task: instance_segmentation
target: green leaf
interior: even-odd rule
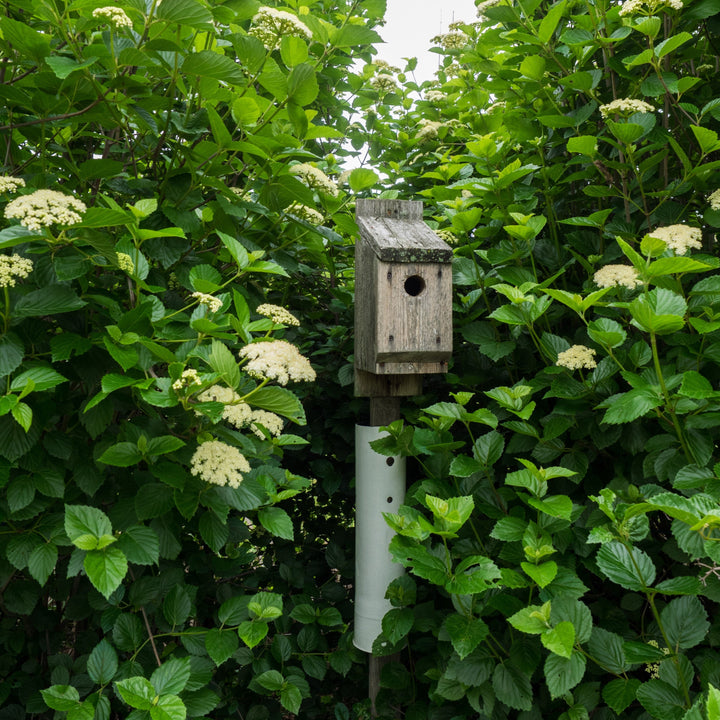
[[[65,512],[64,527],[66,533],[71,541],[75,541],[77,538],[88,535],[98,538],[108,534],[112,534],[112,525],[107,515],[97,508],[88,506],[74,505],[65,505]]]
[[[508,622],[515,628],[525,633],[532,634],[541,634],[549,629],[549,608],[546,602],[544,606],[532,605],[522,608],[508,618]]]
[[[331,43],[334,48],[339,48],[350,47],[360,45],[367,45],[384,42],[377,32],[365,26],[347,23],[331,37]]]
[[[55,568],[58,558],[58,551],[57,546],[53,543],[48,542],[40,545],[32,550],[28,559],[28,570],[31,576],[43,587]]]
[[[544,672],[547,686],[552,698],[560,697],[577,685],[583,678],[586,666],[586,658],[579,652],[575,651],[569,659],[555,654],[548,655],[544,665]]]
[[[111,682],[118,670],[118,659],[116,651],[107,639],[103,639],[95,647],[91,653],[87,662],[87,672],[93,682],[100,685],[106,685]]]
[[[288,78],[287,87],[288,98],[301,107],[311,104],[318,96],[319,88],[315,72],[312,66],[306,63],[302,63],[294,66]]]
[[[382,631],[386,638],[394,645],[398,644],[410,631],[414,622],[414,611],[410,608],[393,608],[384,615],[381,623]]]
[[[240,382],[240,372],[237,359],[224,343],[214,339],[213,338],[211,351],[207,359],[208,363],[213,370],[219,374],[221,378],[228,387],[233,390],[237,388]]]
[[[588,333],[591,339],[601,345],[613,348],[618,347],[624,343],[627,337],[627,334],[620,324],[613,320],[606,318],[600,318],[589,323],[588,328]]]
[[[632,302],[629,307],[632,317],[632,324],[642,330],[659,334],[668,334],[681,329],[684,325],[684,317],[687,311],[687,304],[683,297],[665,288],[656,288],[646,295],[642,295]]]
[[[554,561],[547,561],[537,565],[527,562],[521,562],[522,570],[535,581],[539,587],[543,588],[552,582],[557,574],[558,567]]]
[[[461,659],[463,659],[472,652],[485,638],[489,632],[489,628],[485,622],[479,618],[473,617],[467,617],[454,613],[447,616],[442,626],[449,636],[453,647]]]
[[[683,377],[680,389],[678,391],[679,395],[696,399],[705,399],[713,396],[715,392],[710,381],[697,371],[690,370],[683,373]]]
[[[190,678],[192,671],[190,659],[186,658],[171,658],[167,660],[158,668],[154,670],[151,676],[150,681],[158,695],[175,694],[182,692],[185,688]]]
[[[543,45],[547,45],[552,38],[565,10],[566,0],[560,0],[548,10],[542,20],[538,29],[538,38]]]
[[[99,462],[118,467],[127,467],[138,464],[142,459],[142,454],[135,443],[127,442],[121,442],[107,448],[103,454],[98,459]]]
[[[249,648],[253,648],[265,638],[268,632],[268,623],[255,619],[254,620],[242,622],[238,629],[238,633],[240,638]]]
[[[157,534],[150,528],[139,525],[133,525],[118,534],[116,546],[126,555],[128,562],[140,565],[148,565],[157,564],[159,560],[159,540]]]
[[[24,478],[20,478],[11,482],[7,487],[7,500],[10,511],[14,513],[30,505],[35,497],[35,487]]]
[[[377,184],[379,177],[373,170],[366,168],[354,168],[350,173],[348,180],[350,187],[353,192],[357,193],[370,188]]]
[[[29,432],[32,422],[33,415],[32,410],[26,403],[19,402],[11,408],[11,415],[26,433]]]
[[[79,693],[75,687],[68,685],[54,685],[49,688],[41,690],[42,697],[48,707],[57,711],[66,712],[76,707],[79,702]]]
[[[630,666],[626,659],[623,647],[623,639],[618,635],[595,626],[592,631],[592,635],[588,644],[588,648],[591,656],[605,669],[617,675],[621,674],[628,670]]]
[[[642,125],[636,123],[626,122],[616,122],[607,118],[606,124],[614,136],[622,143],[629,145],[635,143],[645,134],[646,130]]]
[[[189,616],[191,609],[191,600],[185,588],[181,585],[174,585],[168,593],[163,603],[163,614],[168,623],[174,627],[184,624]]]
[[[590,637],[593,627],[593,620],[591,612],[587,606],[576,598],[568,589],[552,597],[551,605],[550,620],[553,625],[565,621],[570,622],[575,630],[577,643],[586,643]],[[558,581],[564,570],[563,568],[558,575]],[[571,579],[578,581],[577,576],[571,576]],[[566,584],[570,585],[568,579],[564,578]],[[584,588],[580,593],[586,592],[588,588]]]
[[[0,377],[4,377],[10,374],[19,366],[23,359],[24,355],[24,349],[23,344],[15,334],[11,333],[7,333],[0,337]]]
[[[674,274],[674,273],[699,272],[711,269],[711,266],[698,260],[688,257],[664,257],[654,261],[648,266],[647,271],[648,275],[652,277],[656,277]]]
[[[567,147],[568,152],[574,152],[583,154],[591,157],[597,155],[597,137],[590,135],[580,135],[580,136],[568,138]]]
[[[301,38],[295,36],[287,35],[282,38],[280,49],[282,59],[286,66],[291,67],[295,66],[306,61],[308,57],[308,50],[307,43]]]
[[[132,677],[115,683],[116,689],[124,701],[132,707],[141,710],[149,710],[156,696],[155,690],[151,684],[146,678],[140,677]]]
[[[654,50],[656,57],[661,58],[673,51],[685,43],[692,39],[692,35],[687,32],[681,32],[666,39],[656,45]]]
[[[645,709],[654,717],[660,720],[682,720],[685,713],[685,700],[680,690],[665,682],[658,679],[653,679],[642,684],[636,691],[637,698]]]
[[[127,572],[128,567],[127,560],[123,552],[113,544],[100,550],[89,550],[86,554],[83,562],[83,566],[88,577],[93,585],[105,598],[109,598],[113,591],[119,587]]]
[[[597,555],[597,563],[600,570],[613,582],[628,590],[643,591],[652,586],[656,576],[656,570],[649,556],[641,548],[634,547],[629,551],[626,547],[617,541],[613,541],[602,546]]]
[[[720,720],[720,691],[711,684],[708,685],[708,695],[706,707],[708,718],[708,720]]]
[[[191,53],[186,56],[182,65],[182,71],[187,74],[207,77],[237,85],[245,85],[245,79],[240,65],[226,55],[222,55],[210,50],[202,50],[196,53]]]
[[[194,0],[165,0],[156,8],[155,17],[159,20],[186,25],[203,29],[211,29],[213,21],[213,16],[205,6]]]
[[[187,712],[185,705],[178,696],[171,694],[160,696],[157,701],[150,709],[151,720],[185,720]]]
[[[527,499],[528,504],[547,515],[554,517],[570,520],[573,504],[569,497],[561,495],[555,496],[546,496],[542,499],[532,498]]]
[[[299,711],[302,701],[302,694],[299,688],[292,684],[287,684],[280,692],[280,702],[282,706],[292,714],[296,715]]]
[[[147,444],[146,454],[149,456],[159,456],[173,452],[185,446],[185,442],[176,436],[168,435],[163,436],[157,436],[150,439]]]
[[[273,670],[267,670],[256,677],[255,682],[267,690],[273,692],[277,692],[283,687],[285,680],[280,672]]]
[[[669,642],[674,650],[691,648],[701,643],[708,634],[710,627],[705,609],[699,599],[693,596],[684,596],[673,600],[661,611],[661,621]]]
[[[4,16],[0,25],[5,41],[13,46],[15,50],[31,58],[37,63],[50,54],[51,48],[51,35],[41,33],[33,29],[28,22],[23,22]]]
[[[33,392],[37,392],[47,390],[67,381],[65,377],[50,367],[36,367],[28,370],[15,377],[10,386],[11,392],[21,392],[30,384]]]
[[[553,653],[564,658],[570,658],[572,653],[575,642],[575,630],[571,622],[564,621],[559,623],[553,628],[544,631],[541,635],[541,641],[544,646]]]
[[[662,405],[664,401],[659,389],[653,388],[643,388],[641,389],[633,389],[619,396],[613,396],[609,402],[609,406],[602,419],[602,423],[613,424],[623,424],[631,422],[641,417],[653,409]]]
[[[263,527],[273,535],[288,540],[292,540],[294,536],[292,520],[285,510],[277,507],[262,508],[258,512],[258,519]]]
[[[617,715],[622,716],[623,711],[636,699],[636,692],[640,685],[640,680],[634,679],[624,679],[620,678],[611,681],[604,686],[602,692],[603,700]]]
[[[513,709],[530,711],[533,704],[533,696],[530,678],[527,674],[510,664],[497,664],[494,669],[492,680],[492,686],[499,700]]]
[[[17,318],[32,317],[67,313],[84,307],[87,303],[79,298],[70,288],[63,285],[48,285],[40,290],[32,291],[18,300],[13,310],[13,317]]]
[[[273,386],[268,386],[255,391],[247,398],[247,402],[254,407],[260,408],[288,418],[300,425],[305,425],[306,421],[305,414],[301,404],[297,397],[291,391],[284,388]]]
[[[703,153],[706,154],[712,152],[717,149],[720,144],[718,141],[718,136],[716,132],[707,128],[691,125],[691,129],[699,144]]]

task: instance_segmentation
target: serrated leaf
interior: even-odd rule
[[[186,708],[184,702],[176,695],[169,694],[162,695],[157,699],[157,703],[150,708],[150,712],[151,720],[185,720],[186,716]]]
[[[597,563],[600,570],[613,582],[628,590],[643,591],[654,583],[656,575],[656,570],[649,556],[639,548],[634,547],[630,550],[616,540],[602,546],[599,550],[597,556]]]
[[[175,585],[169,592],[166,597],[163,604],[163,614],[165,618],[172,626],[176,626],[184,624],[190,614],[191,608],[191,603],[190,598],[185,588],[180,585]]]
[[[150,681],[158,695],[175,694],[182,692],[185,688],[190,678],[192,670],[190,663],[190,658],[172,658],[166,661],[158,668],[154,670],[151,676]]]
[[[53,543],[43,543],[31,551],[28,560],[28,570],[31,576],[43,587],[55,568],[58,558],[58,551],[57,546]]]
[[[626,659],[623,647],[623,639],[619,635],[594,626],[588,646],[589,651],[594,660],[598,663],[605,669],[617,675],[624,673],[630,667]]]
[[[624,679],[620,678],[611,681],[604,686],[602,692],[603,699],[606,703],[617,715],[622,716],[623,711],[636,699],[636,693],[641,683],[638,679]]]
[[[562,621],[552,628],[544,631],[541,635],[541,641],[544,646],[553,653],[565,658],[569,658],[572,654],[575,641],[575,630],[572,624],[568,621]]]
[[[258,519],[263,527],[273,535],[288,540],[292,540],[294,536],[293,525],[292,520],[284,509],[276,507],[261,508],[258,512]]]
[[[238,629],[238,633],[240,638],[249,648],[253,648],[266,637],[268,630],[268,623],[256,620],[246,621],[242,622]]]
[[[88,658],[87,665],[87,672],[93,682],[100,685],[106,685],[111,682],[118,670],[118,659],[116,651],[107,639],[103,639],[95,647]]]
[[[149,710],[156,695],[154,688],[146,678],[140,677],[133,677],[115,682],[115,687],[123,700],[132,707],[141,710]]]
[[[489,632],[489,628],[485,622],[479,618],[475,617],[468,617],[453,613],[446,618],[442,626],[448,634],[453,647],[461,659],[467,657],[485,638]]]
[[[158,563],[159,559],[159,540],[157,534],[150,528],[139,525],[133,525],[120,533],[117,538],[117,547],[123,551],[127,558],[128,562],[141,565],[149,565]]]
[[[577,685],[583,678],[586,666],[586,658],[580,653],[575,650],[569,659],[555,654],[548,655],[544,665],[544,671],[546,683],[552,698],[560,697]]]
[[[302,694],[299,688],[294,685],[290,684],[282,688],[280,692],[280,701],[282,706],[291,713],[296,715],[299,711],[302,701]]]
[[[636,696],[644,708],[654,717],[663,720],[682,720],[685,713],[685,701],[681,692],[670,684],[657,679],[651,679],[637,688]]]
[[[107,534],[112,534],[112,525],[107,515],[97,508],[89,506],[75,505],[67,505],[65,508],[65,514],[64,525],[65,531],[71,541],[72,541],[84,535],[89,535],[99,538]]]
[[[383,634],[394,645],[400,642],[409,632],[413,625],[414,619],[414,614],[411,608],[393,608],[383,616],[381,625]]]
[[[510,707],[519,710],[531,710],[533,702],[532,688],[529,676],[514,666],[507,664],[498,664],[495,668],[492,679],[492,686],[499,700]]]
[[[661,620],[668,640],[673,648],[687,649],[695,646],[703,641],[710,629],[706,611],[698,598],[693,596],[684,596],[673,600],[661,611]]]
[[[524,572],[532,578],[536,582],[539,587],[543,588],[552,582],[557,574],[558,567],[554,561],[547,561],[537,565],[522,561],[521,566]]]
[[[86,553],[83,564],[86,573],[92,584],[105,598],[109,598],[112,593],[120,584],[127,573],[128,566],[126,556],[117,546],[112,545],[99,550],[91,550]]]
[[[238,648],[239,644],[239,638],[236,632],[232,630],[211,629],[205,636],[205,646],[210,657],[217,666],[219,666],[231,657]]]
[[[75,687],[68,685],[54,685],[49,688],[41,690],[42,697],[48,707],[63,712],[68,711],[76,707],[79,702],[79,693]]]
[[[138,464],[142,459],[142,454],[135,443],[127,442],[121,442],[107,448],[97,461],[116,467],[127,467]]]

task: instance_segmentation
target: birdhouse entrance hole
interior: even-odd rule
[[[405,280],[404,287],[406,293],[413,297],[419,296],[425,289],[426,285],[424,279],[419,275],[411,275]]]

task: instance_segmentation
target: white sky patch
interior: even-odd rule
[[[476,9],[474,0],[387,0],[386,26],[376,29],[386,43],[377,45],[378,57],[404,69],[405,62],[402,58],[418,57],[418,65],[414,73],[414,79],[419,83],[433,78],[438,66],[439,55],[429,52],[431,37],[447,32],[449,23],[458,21],[471,22],[476,19]]]

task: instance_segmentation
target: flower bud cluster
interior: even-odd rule
[[[71,225],[82,221],[82,214],[88,209],[83,202],[75,198],[54,190],[42,189],[29,194],[17,197],[6,206],[4,215],[8,219],[19,219],[22,224],[30,230],[39,230],[43,227],[48,227],[54,224]]]
[[[122,8],[114,6],[106,6],[94,10],[92,16],[97,19],[105,20],[110,24],[119,29],[122,28],[127,28],[131,29],[133,25],[132,21]]]
[[[275,380],[281,385],[286,385],[290,380],[297,381],[315,381],[316,374],[309,362],[298,350],[294,345],[282,340],[273,340],[266,342],[259,342],[248,345],[241,349],[239,354],[240,358],[249,360],[244,370],[252,377],[263,380]]]
[[[284,36],[292,36],[304,38],[308,40],[312,40],[312,31],[294,15],[288,12],[269,7],[260,7],[253,19],[249,34],[259,39],[268,50],[272,51],[278,48]]]

